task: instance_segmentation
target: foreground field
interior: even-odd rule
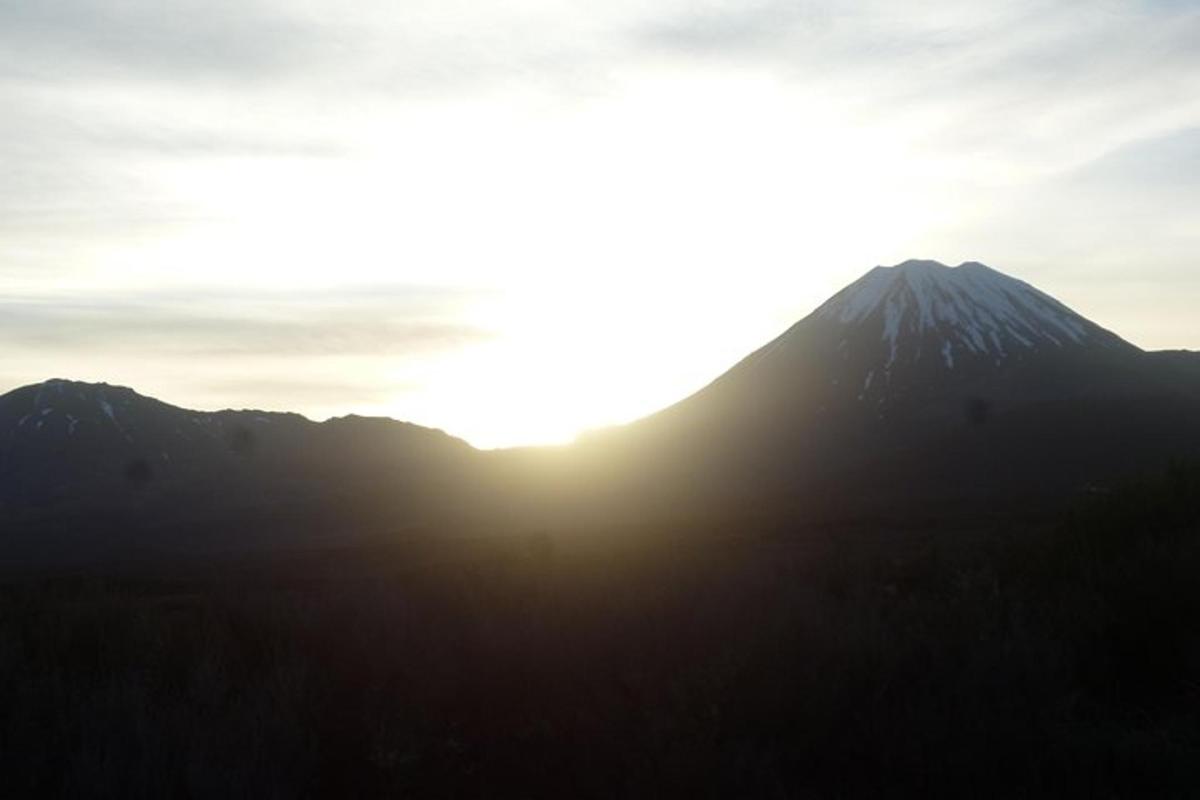
[[[0,589],[0,763],[6,796],[211,797],[394,796],[426,797],[807,796],[1190,796],[1200,781],[1200,480],[1195,470],[1176,467],[1164,481],[1099,498],[1055,526],[954,527],[925,524],[822,531],[778,530],[760,522],[712,530],[590,532],[542,531],[453,542],[303,553],[115,574],[11,578]]]

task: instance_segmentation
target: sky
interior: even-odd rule
[[[641,417],[693,392],[873,266],[917,258],[982,262],[1034,284],[1142,348],[1200,347],[1200,0],[789,2],[782,0],[517,0],[500,4],[447,0],[0,0],[0,391],[55,377],[121,384],[185,407],[290,409],[318,419],[350,413],[386,415],[444,429],[482,447],[565,442],[583,430]]]

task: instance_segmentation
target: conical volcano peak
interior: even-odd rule
[[[919,259],[911,259],[893,266],[881,266],[876,268],[885,273],[889,273],[896,277],[903,277],[911,282],[930,281],[936,282],[945,281],[960,281],[972,276],[992,275],[1002,277],[1008,277],[978,261],[968,261],[952,266],[935,260]]]
[[[910,259],[898,264],[890,267],[884,266],[879,267],[880,269],[910,272],[927,272],[941,270],[952,269],[954,268],[935,260],[925,259]]]
[[[980,262],[972,261],[963,262],[956,266],[952,266],[933,259],[908,259],[898,264],[890,266],[880,266],[876,269],[903,271],[933,271],[952,270],[965,268],[969,271],[973,269],[991,269]]]
[[[1034,289],[1027,284],[1009,277],[978,262],[965,262],[954,268],[936,261],[912,259],[893,266],[878,266],[834,297],[822,310],[837,306],[841,307],[843,321],[855,321],[869,315],[888,299],[890,293],[907,289],[912,299],[926,307],[931,306],[934,294],[975,296],[979,300],[990,294],[993,300],[998,289],[1002,293],[1006,289],[1020,294]]]
[[[878,266],[832,298],[817,314],[837,310],[836,315],[844,322],[857,322],[871,315],[897,290],[905,287],[918,298],[932,287],[942,283],[953,283],[954,279],[949,276],[957,269],[933,260],[912,259],[893,266]],[[988,269],[975,262],[962,265],[969,272],[975,268]]]
[[[979,356],[1001,361],[1010,355],[1046,347],[1057,348],[1091,345],[1111,346],[1125,343],[1035,287],[977,262],[966,262],[954,268],[931,260],[910,260],[894,266],[875,268],[828,301],[814,315],[817,319],[874,330],[887,351],[886,367],[893,365],[908,343],[915,357],[918,352],[938,352],[947,367],[953,368],[956,358]]]
[[[973,260],[952,267],[932,260],[910,260],[896,265],[875,267],[829,300],[774,341],[754,353],[728,375],[752,373],[762,380],[800,385],[810,394],[814,385],[836,386],[850,400],[888,402],[895,397],[934,392],[952,382],[978,382],[1022,364],[1039,364],[1042,371],[1051,373],[1079,358],[1094,362],[1093,356],[1115,353],[1137,354],[1140,350],[1029,284]]]

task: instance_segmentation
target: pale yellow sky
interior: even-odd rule
[[[1024,278],[1144,348],[1200,347],[1194,303],[1200,292],[1200,13],[1184,3],[969,2],[883,3],[704,2],[514,3],[491,9],[460,1],[355,4],[253,0],[243,3],[70,0],[50,5],[0,5],[0,99],[8,117],[0,136],[0,390],[51,377],[106,380],[191,407],[266,407],[322,417],[350,412],[384,414],[442,428],[482,446],[565,441],[583,429],[647,414],[693,391],[871,267],[914,257],[979,261]]]

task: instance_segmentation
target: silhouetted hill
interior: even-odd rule
[[[462,485],[470,483],[469,464],[477,451],[442,432],[392,420],[348,417],[316,423],[297,415],[250,411],[198,412],[175,407],[122,387],[54,380],[16,390],[0,397],[0,511],[6,519],[5,556],[51,552],[60,557],[125,549],[142,551],[255,546],[329,535],[352,536],[356,531],[397,532],[435,516],[445,521]]]
[[[651,506],[748,507],[787,513],[848,516],[910,512],[916,509],[1011,510],[1061,502],[1062,498],[1163,467],[1171,457],[1200,454],[1200,355],[1185,352],[1147,353],[1103,329],[1033,287],[975,262],[953,268],[927,261],[876,268],[693,396],[628,428],[598,433],[589,442],[596,471],[615,481],[632,472],[641,477],[625,486]]]

